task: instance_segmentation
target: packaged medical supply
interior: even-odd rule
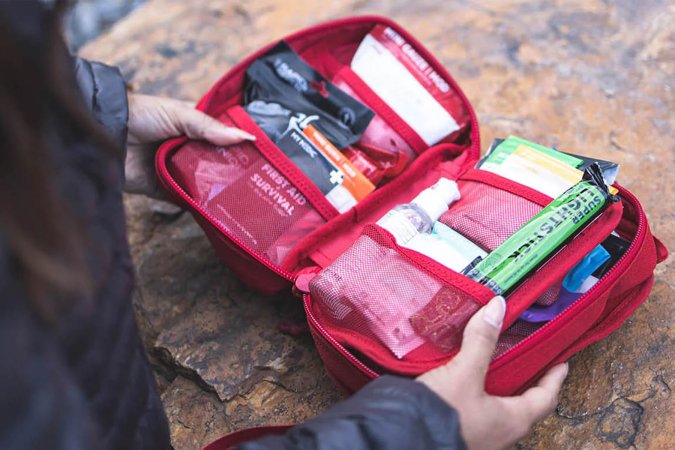
[[[423,191],[409,203],[396,206],[380,219],[377,224],[391,233],[399,245],[404,245],[419,233],[427,233],[431,231],[435,221],[447,210],[449,205],[461,197],[456,182],[441,177],[438,182],[431,187]]]
[[[583,179],[554,200],[485,258],[465,272],[467,276],[487,286],[499,295],[507,295],[524,280],[526,276],[552,256],[565,242],[577,233],[608,205],[611,197],[602,177],[601,171],[597,165],[592,165],[584,173]]]
[[[249,114],[275,143],[288,129],[292,118],[298,122],[311,123],[334,145],[340,149],[357,142],[368,125],[374,114],[371,110],[332,84],[305,62],[285,42],[281,41],[264,55],[252,63],[246,72],[244,95],[245,108]],[[253,107],[249,105],[256,101],[262,101]]]
[[[351,69],[419,135],[427,145],[432,145],[453,134],[458,134],[469,124],[469,116],[456,92],[444,78],[439,75],[425,58],[419,53],[401,35],[391,28],[383,25],[378,25],[363,39],[351,61]]]
[[[547,195],[554,198],[579,181],[584,173],[576,167],[587,167],[584,160],[532,142],[514,136],[510,137],[492,146],[490,152],[477,164],[477,168],[488,171],[530,187]],[[618,191],[610,186],[610,192],[614,194]]]
[[[435,222],[430,233],[419,233],[408,241],[399,245],[414,250],[431,258],[443,265],[459,273],[470,263],[477,258],[483,258],[488,255],[486,252],[463,236],[447,226],[439,222]]]

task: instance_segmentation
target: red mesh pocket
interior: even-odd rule
[[[453,205],[439,220],[457,231],[488,251],[492,251],[544,208],[539,204],[507,191],[475,181],[465,181],[460,184],[461,199]],[[536,304],[547,306],[553,304],[559,297],[561,281],[552,286],[537,299]]]
[[[310,282],[311,294],[322,314],[331,324],[349,332],[357,338],[347,343],[358,351],[358,336],[366,336],[378,340],[400,359],[427,341],[442,349],[449,349],[458,343],[465,323],[479,307],[469,296],[449,287],[398,251],[390,235],[371,227],[352,246]]]
[[[506,330],[500,335],[495,351],[493,355],[493,359],[497,358],[511,349],[540,328],[543,325],[539,323],[532,323],[521,320],[517,320]]]
[[[168,163],[173,176],[178,183],[198,204],[202,204],[216,195],[242,175],[248,166],[250,156],[246,150],[238,145],[226,148],[214,146],[205,142],[197,141],[191,141],[185,145],[173,155]]]
[[[465,181],[460,184],[461,199],[452,205],[450,209],[442,215],[439,221],[452,228],[486,250],[491,252],[541,210],[541,206],[531,201],[511,193],[482,183],[471,181]]]
[[[201,142],[194,141],[182,146],[169,160],[169,169],[180,186],[229,234],[235,237],[251,251],[264,256],[278,266],[293,246],[325,221],[293,184],[270,164],[251,141],[224,147],[217,147]],[[225,115],[218,119],[229,126],[235,126]]]
[[[539,297],[535,303],[539,305],[546,306],[550,306],[558,300],[562,286],[562,280],[552,286]]]

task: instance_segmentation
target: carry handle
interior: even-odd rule
[[[659,239],[654,236],[654,240],[656,248],[657,258],[657,265],[665,260],[666,260],[669,255],[669,252],[667,248]]]

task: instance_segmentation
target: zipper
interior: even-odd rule
[[[614,281],[618,276],[614,276],[629,260],[632,261],[634,255],[639,249],[645,237],[645,227],[644,212],[639,207],[638,222],[635,239],[631,243],[626,251],[609,271],[592,287],[585,293],[551,320],[496,359],[491,362],[491,367],[512,354],[525,345],[535,339],[541,334],[561,320],[573,310],[581,308],[595,292],[599,290],[609,283]],[[633,205],[638,205],[636,197],[624,188],[620,186],[621,196],[629,199]]]
[[[358,368],[372,378],[376,378],[380,375],[375,372],[354,356],[348,351],[334,338],[328,332],[317,320],[314,316],[309,305],[309,294],[305,293],[303,299],[305,307],[305,311],[308,319],[316,329],[320,332],[321,336],[332,344],[350,363]]]
[[[169,182],[172,188],[181,194],[184,200],[196,211],[208,219],[210,223],[214,226],[229,239],[257,261],[271,270],[275,273],[292,282],[296,279],[294,274],[277,266],[270,261],[258,254],[246,244],[223,228],[215,217],[199,206],[178,184],[170,175],[162,163],[160,168],[164,179]]]

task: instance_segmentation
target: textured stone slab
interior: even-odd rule
[[[269,0],[184,2],[179,0],[152,0],[84,50],[84,55],[121,66],[132,90],[195,100],[232,65],[258,47],[299,28],[345,15],[376,13],[392,17],[416,35],[443,62],[464,89],[478,113],[484,149],[494,137],[516,134],[565,149],[616,161],[623,165],[618,179],[641,199],[654,232],[670,247],[675,246],[672,217],[674,151],[673,86],[675,71],[675,13],[670,5],[655,0],[606,2],[595,0],[529,2],[513,0],[485,2],[392,1],[286,2]],[[130,239],[138,270],[137,308],[140,322],[160,380],[176,448],[196,449],[223,432],[261,424],[296,422],[313,416],[340,398],[326,378],[309,337],[293,338],[277,333],[279,322],[303,320],[299,304],[289,297],[263,298],[243,288],[220,263],[192,219],[143,198],[127,198]],[[670,448],[675,431],[671,387],[674,383],[673,284],[672,257],[657,269],[654,288],[647,302],[617,332],[574,357],[559,408],[518,445],[524,449],[575,448],[585,449]]]
[[[162,395],[162,399],[169,422],[173,446],[177,449],[198,449],[226,434],[232,430],[225,412],[225,407],[213,393],[206,392],[189,379],[179,376],[169,386]]]

